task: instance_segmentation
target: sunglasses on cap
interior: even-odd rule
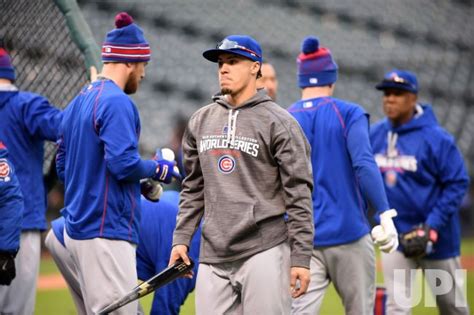
[[[389,78],[387,78],[382,81],[382,83],[393,83],[403,84],[408,86],[414,89],[416,89],[416,87],[414,84],[407,80],[401,77],[397,76],[392,76]]]
[[[228,39],[224,39],[224,40],[216,45],[216,49],[226,50],[239,49],[245,51],[254,55],[258,57],[259,58],[261,58],[261,56],[254,51],[246,47],[239,44],[238,42],[229,40]]]

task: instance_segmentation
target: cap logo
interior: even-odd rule
[[[313,77],[314,78],[310,78],[309,81],[311,84],[317,84],[318,83],[318,79]]]

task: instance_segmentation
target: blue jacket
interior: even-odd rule
[[[179,193],[175,191],[165,191],[161,197],[159,202],[155,203],[146,200],[142,197],[142,220],[140,226],[140,242],[137,249],[137,270],[138,278],[142,280],[146,280],[158,273],[168,266],[172,245],[173,232],[176,225],[176,218],[178,213]],[[180,278],[165,286],[155,291],[151,314],[162,315],[178,315],[181,306],[190,292],[194,290],[196,282],[199,255],[200,237],[200,228],[194,235],[190,245],[189,256],[195,261],[194,275],[193,279],[188,279]]]
[[[404,233],[421,223],[426,223],[438,231],[438,241],[434,248],[434,252],[426,258],[441,259],[460,256],[460,228],[458,212],[461,201],[466,192],[469,181],[462,157],[452,136],[447,133],[438,123],[430,105],[417,106],[417,112],[412,120],[395,128],[388,119],[381,120],[371,128],[371,139],[377,163],[384,177],[386,190],[390,204],[398,211],[398,216],[393,219],[399,233]],[[391,147],[388,146],[388,136],[391,132]]]
[[[314,246],[330,246],[349,243],[358,240],[369,232],[369,224],[367,218],[367,204],[364,195],[368,197],[371,203],[379,213],[389,209],[380,174],[375,163],[370,145],[368,115],[360,106],[345,101],[330,97],[322,97],[298,101],[289,108],[289,112],[293,115],[300,124],[311,146],[311,155],[314,185],[313,196],[314,223],[315,227]]]
[[[44,140],[56,141],[62,114],[58,109],[51,106],[48,100],[39,95],[27,92],[19,92],[11,86],[10,90],[0,90],[0,138],[9,149],[11,161],[14,165],[24,198],[24,212],[22,230],[29,230],[36,229],[45,230],[47,226],[45,217],[46,205],[46,195],[43,182],[43,172]]]
[[[23,198],[14,167],[8,158],[8,151],[2,142],[0,142],[0,251],[15,253],[18,251],[20,238],[21,226],[24,207]]]
[[[61,133],[56,161],[58,175],[65,185],[65,206],[62,213],[66,221],[66,231],[72,239],[89,239],[99,237],[138,242],[138,227],[140,219],[140,179],[153,176],[157,163],[151,160],[145,161],[141,160],[138,151],[138,141],[140,130],[140,121],[138,112],[132,100],[112,80],[98,80],[87,86],[73,99],[64,112],[64,116],[61,126]]]

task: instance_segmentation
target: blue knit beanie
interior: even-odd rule
[[[14,68],[11,62],[10,56],[9,55],[5,49],[0,47],[0,78],[8,79],[9,80],[13,82],[14,82],[16,78]]]
[[[151,51],[148,42],[145,40],[143,32],[141,28],[133,22],[133,18],[125,12],[122,12],[116,15],[115,21],[116,28],[108,33],[102,47],[102,61],[107,62],[149,62],[151,55]]]
[[[319,41],[317,37],[306,37],[302,43],[301,52],[297,58],[297,66],[298,84],[300,88],[316,86],[324,86],[329,85],[337,81],[337,73],[338,67],[332,57],[330,50],[324,47],[319,47]]]

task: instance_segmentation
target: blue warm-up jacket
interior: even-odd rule
[[[314,240],[314,246],[330,246],[349,243],[357,240],[368,233],[370,228],[367,218],[367,205],[364,195],[368,198],[378,213],[389,209],[381,177],[374,160],[370,144],[368,115],[360,106],[338,99],[330,97],[318,97],[320,98],[307,99],[296,102],[288,110],[300,124],[311,146],[311,157],[313,169],[314,188],[313,193],[313,202],[315,233]]]
[[[434,247],[434,252],[426,258],[441,259],[453,257],[460,255],[460,228],[458,212],[461,201],[466,192],[469,181],[462,157],[452,136],[447,133],[438,123],[431,107],[427,105],[418,105],[415,115],[409,122],[397,127],[393,126],[388,119],[384,119],[371,127],[371,140],[377,163],[383,175],[389,203],[398,211],[398,216],[393,219],[399,233],[404,233],[421,223],[426,223],[438,231],[438,241]]]
[[[176,225],[176,218],[178,213],[179,193],[175,191],[165,191],[161,197],[159,202],[155,203],[149,201],[142,197],[142,218],[140,226],[140,242],[137,248],[137,270],[138,278],[142,280],[147,280],[167,267],[171,253],[173,232]],[[190,292],[194,290],[196,282],[198,265],[201,230],[199,228],[193,236],[188,253],[190,258],[194,260],[195,264],[194,271],[194,277],[191,279],[180,278],[165,286],[155,291],[151,312],[152,315],[178,315],[181,306]]]
[[[47,99],[39,95],[27,92],[20,92],[13,86],[1,86],[0,91],[0,138],[8,148],[10,159],[15,168],[24,198],[24,212],[22,230],[29,230],[36,229],[45,230],[47,226],[45,217],[46,205],[46,195],[43,180],[43,174],[44,140],[56,141],[62,116],[61,111],[51,106]]]
[[[0,251],[7,252],[16,253],[19,248],[20,235],[24,204],[22,195],[18,179],[17,180],[15,169],[9,160],[8,151],[4,145],[0,140]]]
[[[135,104],[112,80],[98,80],[85,87],[66,108],[61,126],[61,133],[56,163],[59,177],[65,183],[65,206],[62,213],[66,221],[66,231],[72,239],[89,239],[99,237],[138,242],[138,227],[140,219],[140,187],[139,180],[154,175],[157,162],[141,160],[138,151],[138,142],[140,130],[140,119]]]

